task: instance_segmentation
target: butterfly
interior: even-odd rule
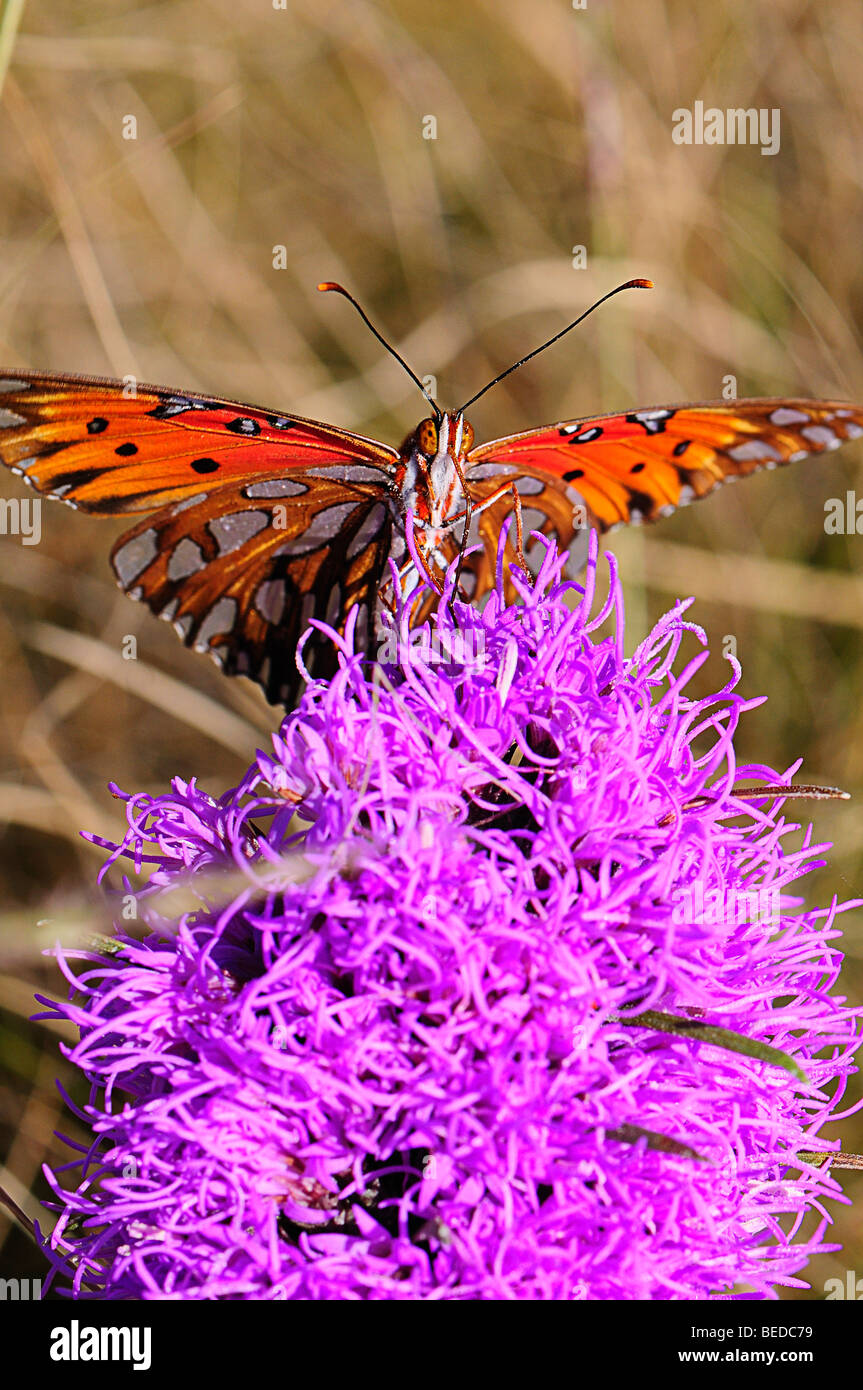
[[[498,377],[456,412],[444,412],[345,289],[325,281],[354,304],[375,335],[405,368],[434,408],[398,448],[329,424],[198,393],[98,378],[16,370],[0,373],[0,460],[39,493],[96,516],[142,515],[112,548],[111,562],[120,587],[172,623],[186,645],[211,655],[227,674],[243,674],[259,684],[271,702],[290,704],[302,682],[296,663],[297,642],[314,617],[341,631],[355,610],[355,647],[373,654],[377,614],[392,559],[409,571],[408,528],[414,541],[413,556],[438,594],[446,567],[458,560],[462,596],[478,601],[493,586],[500,529],[514,513],[516,559],[530,569],[529,533],[536,531],[572,552],[588,524],[604,532],[624,523],[654,521],[730,480],[826,451],[863,435],[863,408],[836,402],[795,399],[757,399],[658,407],[556,422],[479,445],[464,410],[495,383],[571,329],[579,319]],[[303,647],[304,664],[314,676],[330,676],[338,663],[333,643],[315,631]]]

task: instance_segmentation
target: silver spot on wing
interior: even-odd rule
[[[249,484],[243,488],[243,495],[250,500],[281,498],[299,496],[309,491],[308,485],[289,478],[278,478],[265,480]]]
[[[375,503],[347,548],[346,553],[346,559],[351,560],[365,548],[372,539],[380,530],[386,514],[386,509],[384,503]]]
[[[810,414],[788,407],[780,407],[771,412],[769,418],[772,423],[780,427],[784,426],[807,423],[811,418]]]
[[[818,448],[833,449],[839,447],[841,441],[833,429],[826,425],[809,425],[801,430],[803,437]]]
[[[122,586],[127,590],[158,555],[158,539],[156,530],[151,528],[125,542],[113,557],[113,565]]]
[[[349,464],[343,465],[333,464],[307,468],[304,471],[313,476],[351,482],[369,482],[381,485],[387,480],[388,476],[382,469],[370,465],[360,464]]]
[[[313,593],[308,593],[304,595],[301,610],[299,627],[301,632],[305,631],[314,613],[315,607],[315,597]]]
[[[200,547],[188,537],[184,537],[175,547],[170,557],[167,568],[167,576],[170,581],[177,581],[183,579],[203,569],[205,564],[204,557]]]
[[[205,492],[200,492],[176,504],[173,508],[175,514],[181,513],[207,499],[208,494]]]
[[[6,393],[20,390],[29,389],[32,383],[22,379],[8,378],[0,378],[0,393]]]
[[[545,490],[546,485],[541,479],[530,476],[520,476],[514,485],[521,496],[537,495]]]
[[[7,409],[0,408],[0,429],[13,428],[25,424],[26,422],[25,418],[14,412]]]
[[[358,504],[356,499],[348,502],[334,504],[316,513],[308,527],[297,537],[280,548],[278,554],[297,555],[304,554],[319,548],[323,542],[330,540],[334,537],[351,513],[355,511]]]
[[[517,473],[517,469],[513,464],[486,462],[477,464],[469,469],[466,476],[469,482],[502,476],[511,476]]]
[[[340,613],[342,599],[341,586],[336,582],[332,587],[328,599],[324,619],[330,626],[335,626]]]
[[[237,549],[269,525],[270,517],[268,513],[259,511],[243,511],[215,518],[208,522],[208,530],[217,544],[221,556]]]
[[[737,445],[728,450],[728,455],[736,461],[763,461],[772,460],[776,462],[782,462],[783,455],[765,440],[751,439]]]
[[[547,519],[544,513],[538,509],[532,508],[522,508],[522,519],[523,529],[525,537],[532,531],[536,530],[540,530],[543,524]]]
[[[357,615],[354,633],[354,645],[356,651],[362,651],[366,649],[369,637],[369,608],[367,603],[358,603],[356,607]]]
[[[212,638],[218,635],[230,632],[236,619],[237,607],[236,601],[229,597],[223,597],[210,609],[196,637],[194,646],[196,651],[206,651]]]
[[[262,618],[270,624],[277,625],[281,620],[285,605],[285,588],[284,581],[277,579],[273,579],[262,582],[257,589],[254,600],[254,608]]]

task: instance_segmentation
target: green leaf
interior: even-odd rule
[[[789,1054],[764,1042],[752,1039],[726,1028],[651,1010],[636,1015],[623,1013],[609,1016],[609,1020],[633,1027],[642,1027],[660,1032],[688,1038],[697,1042],[705,1043],[748,1056],[753,1059],[783,1068],[802,1082],[808,1085],[808,1077]]]

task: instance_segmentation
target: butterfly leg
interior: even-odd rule
[[[474,508],[473,500],[466,493],[464,512],[465,524],[460,547],[455,579],[448,606],[451,617],[455,620],[454,605],[455,597],[459,590],[464,561],[468,543]]]
[[[512,495],[516,529],[516,540],[515,545],[516,561],[528,577],[533,581],[533,575],[526,561],[523,548],[524,536],[521,501],[515,482],[503,485],[484,500],[478,504],[468,497],[464,509],[450,519],[454,522],[466,517],[466,523],[459,563],[459,575],[461,570],[469,529],[473,516],[481,513],[510,494]]]

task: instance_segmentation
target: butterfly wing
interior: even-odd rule
[[[294,468],[342,470],[346,478],[386,481],[398,462],[397,452],[375,441],[326,424],[198,394],[97,378],[17,372],[0,374],[0,460],[42,494],[58,498],[79,509],[100,515],[145,512],[233,483],[281,475]]]
[[[481,503],[511,479],[519,491],[526,530],[537,530],[555,538],[560,548],[574,550],[583,534],[583,520],[605,532],[628,522],[653,521],[713,491],[719,484],[832,449],[863,434],[863,409],[843,403],[795,399],[751,399],[732,402],[660,407],[554,424],[480,445],[470,452],[466,474],[472,496]],[[478,564],[478,593],[492,583],[497,535],[513,504],[511,492],[482,513],[478,530],[486,548]]]
[[[133,597],[144,600],[156,615],[172,621],[184,644],[211,655],[227,674],[244,674],[259,683],[270,701],[290,702],[301,682],[294,657],[298,640],[314,616],[342,632],[350,612],[356,608],[356,649],[367,649],[373,638],[378,586],[392,541],[392,514],[381,486],[308,476],[297,470],[291,477],[242,485],[226,484],[205,500],[176,503],[141,521],[116,542],[110,559],[121,586]],[[333,643],[317,633],[308,640],[303,653],[306,666],[314,676],[330,676],[338,663]]]
[[[393,538],[389,498],[398,454],[381,443],[321,423],[224,400],[138,384],[134,389],[118,381],[17,372],[0,375],[0,460],[42,494],[97,515],[155,512],[118,539],[110,557],[121,587],[161,616],[172,620],[185,644],[210,653],[228,673],[245,674],[260,684],[271,701],[289,700],[301,682],[294,659],[297,641],[313,616],[342,631],[352,609],[357,608],[357,647],[363,650],[373,641],[377,590]],[[308,670],[328,676],[336,663],[331,642],[312,636],[304,652]]]

